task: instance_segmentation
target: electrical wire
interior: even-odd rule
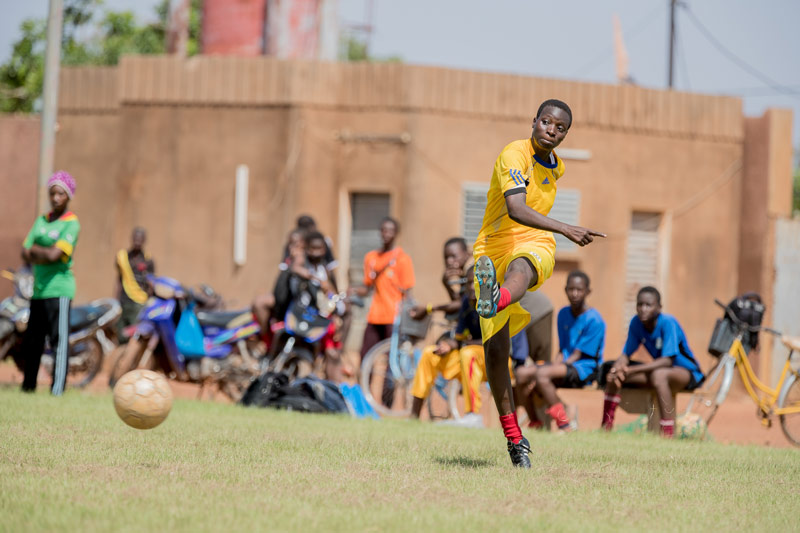
[[[777,92],[797,98],[800,94],[789,87],[783,86],[744,61],[722,44],[694,14],[685,3],[681,5],[685,10],[689,18],[695,26],[708,41],[723,55],[752,76]]]

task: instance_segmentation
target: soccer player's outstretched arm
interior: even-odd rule
[[[570,225],[544,215],[530,208],[526,203],[524,194],[513,194],[506,197],[506,204],[509,217],[514,221],[520,224],[534,228],[561,234],[581,247],[593,242],[594,237],[607,237],[604,233],[578,226]]]

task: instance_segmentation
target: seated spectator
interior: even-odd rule
[[[413,400],[411,418],[419,418],[424,401],[428,398],[438,373],[446,379],[460,379],[465,400],[465,415],[453,425],[472,427],[482,427],[480,384],[487,380],[479,317],[475,308],[474,290],[470,283],[467,295],[463,297],[457,323],[451,335],[443,337],[436,345],[428,347],[424,350],[414,376],[412,391]],[[509,359],[509,371],[511,374],[511,359]]]
[[[296,222],[296,228],[290,233],[288,242],[285,246],[282,261],[282,265],[289,259],[292,246],[297,234],[302,235],[318,232],[317,224],[311,216],[307,215],[300,215]],[[333,242],[326,236],[324,237],[325,247],[324,264],[328,271],[331,277],[335,277],[335,270],[338,264],[333,254]]]
[[[444,270],[442,278],[442,283],[449,296],[449,302],[438,304],[429,303],[425,306],[418,306],[411,311],[412,318],[421,319],[435,311],[442,311],[449,320],[456,320],[462,303],[462,299],[467,290],[468,286],[472,284],[471,269],[474,262],[466,240],[462,237],[454,237],[447,240],[443,248],[444,262]]]
[[[673,437],[676,412],[672,394],[682,390],[692,391],[703,383],[704,376],[689,346],[683,330],[675,318],[661,312],[661,299],[659,291],[653,287],[645,286],[637,293],[636,315],[631,320],[623,353],[616,361],[603,364],[599,382],[606,387],[601,428],[612,430],[616,410],[620,402],[619,392],[622,387],[654,388],[658,397],[661,420],[661,434],[666,437]],[[643,343],[653,362],[641,363],[629,359]]]
[[[595,309],[588,307],[586,300],[591,291],[589,278],[584,272],[575,270],[568,275],[565,291],[570,304],[559,311],[557,320],[560,354],[560,360],[540,366],[531,366],[517,369],[518,387],[522,388],[528,402],[532,403],[534,393],[542,398],[547,407],[546,411],[554,420],[560,430],[570,430],[570,423],[562,401],[557,394],[557,388],[581,388],[592,383],[596,379],[598,366],[602,361],[605,332],[605,324],[601,316]],[[542,427],[542,422],[536,418],[535,411],[531,405],[527,409],[531,420],[530,427]]]

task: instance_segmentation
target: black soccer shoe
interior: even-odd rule
[[[528,455],[531,451],[529,443],[527,439],[523,437],[517,444],[513,444],[511,440],[507,440],[507,448],[513,465],[520,468],[531,469],[531,463]]]
[[[497,277],[494,265],[490,258],[486,256],[480,256],[476,262],[474,268],[474,275],[479,287],[477,298],[476,309],[480,316],[487,319],[493,317],[497,314],[497,307],[500,297],[500,288],[497,282]]]

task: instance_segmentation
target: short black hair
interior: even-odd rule
[[[461,237],[452,237],[445,242],[444,247],[445,249],[453,244],[458,244],[464,251],[468,250],[468,246],[465,238]]]
[[[313,241],[316,240],[320,240],[327,245],[324,236],[321,232],[317,231],[311,231],[304,234],[304,240],[307,246]]]
[[[543,102],[540,106],[537,112],[536,118],[540,117],[544,110],[548,107],[554,107],[562,110],[568,115],[569,119],[569,124],[568,128],[571,127],[572,121],[572,113],[570,107],[564,102],[560,100],[556,99],[548,99]]]
[[[399,222],[395,219],[389,216],[387,216],[382,219],[380,224],[379,227],[383,225],[384,223],[388,222],[392,223],[395,227],[396,232],[400,233],[400,226]]]
[[[296,222],[297,227],[303,230],[309,231],[312,228],[316,227],[316,223],[314,219],[309,215],[303,215],[299,216]]]
[[[661,296],[659,291],[655,287],[651,286],[645,286],[640,289],[637,294],[637,300],[643,294],[649,293],[654,295],[656,299],[657,304],[661,306]]]
[[[582,279],[585,283],[587,289],[591,288],[590,287],[590,280],[588,276],[585,272],[576,269],[570,272],[567,277],[567,285],[572,278],[578,278]]]

